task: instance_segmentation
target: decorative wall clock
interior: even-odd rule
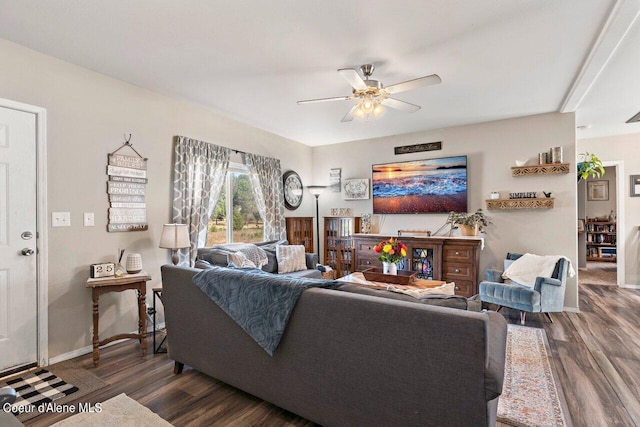
[[[301,204],[303,196],[303,184],[298,174],[293,171],[286,171],[283,176],[283,186],[285,207],[290,210],[296,210]]]

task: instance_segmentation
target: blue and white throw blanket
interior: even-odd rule
[[[305,289],[313,287],[335,288],[339,286],[341,282],[321,279],[299,278],[288,276],[271,274],[258,269],[240,269],[215,266],[197,273],[193,278],[193,282],[252,337],[268,354],[272,356],[280,341],[286,327],[289,318],[299,297]]]

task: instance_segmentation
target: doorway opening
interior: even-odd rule
[[[625,281],[624,214],[624,173],[622,161],[604,161],[605,173],[602,177],[581,180],[578,185],[578,231],[579,259],[578,284],[602,285],[607,286],[624,286]]]

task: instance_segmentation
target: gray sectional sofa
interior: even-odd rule
[[[270,356],[191,281],[198,269],[165,265],[162,269],[163,291],[170,357],[175,360],[177,374],[186,365],[310,420],[325,426],[430,426],[459,425],[480,426],[495,425],[498,399],[502,390],[507,324],[501,315],[491,312],[474,312],[322,288],[307,289],[300,297],[274,355]]]

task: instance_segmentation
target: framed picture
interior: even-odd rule
[[[332,192],[340,192],[341,190],[341,169],[339,168],[333,168],[335,169],[330,169],[329,186],[329,191]]]
[[[587,181],[587,201],[609,201],[609,180],[599,180],[597,181]]]
[[[640,175],[631,175],[630,178],[631,181],[630,186],[630,196],[633,197],[640,197]]]
[[[365,200],[369,199],[369,178],[359,179],[345,179],[343,189],[344,189],[343,196],[344,200]]]

